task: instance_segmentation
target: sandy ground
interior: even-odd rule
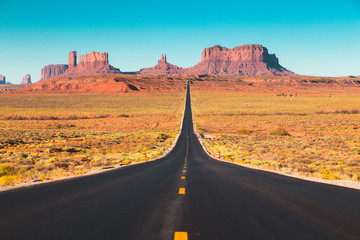
[[[131,163],[126,165],[118,165],[114,167],[111,167],[103,168],[91,171],[81,175],[65,177],[59,179],[51,180],[35,180],[23,183],[22,183],[12,186],[1,187],[0,192],[7,191],[15,189],[24,188],[47,183],[56,182],[82,177],[106,172],[108,171],[112,171],[117,169],[134,165],[145,163],[151,161],[155,161],[164,157],[174,148],[182,130],[183,122],[183,118],[181,123],[179,131],[172,144],[160,157],[153,159]],[[184,106],[183,115],[184,117],[186,103],[184,103]]]
[[[234,162],[227,161],[222,159],[220,159],[212,155],[205,145],[202,139],[198,133],[197,135],[199,140],[205,152],[211,157],[216,160],[241,166],[248,168],[264,171],[282,175],[299,179],[315,182],[329,184],[344,187],[360,190],[360,183],[358,182],[353,181],[349,180],[329,180],[316,178],[312,177],[308,177],[302,176],[296,173],[287,172],[272,170],[263,169],[261,168],[246,164],[242,164]]]

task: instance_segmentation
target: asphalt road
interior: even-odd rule
[[[49,239],[122,239],[167,240],[174,239],[176,231],[176,239],[187,239],[217,240],[284,239],[288,240],[301,239],[311,240],[328,239],[342,240],[349,239],[360,239],[360,191],[346,188],[311,182],[247,168],[217,161],[207,156],[201,147],[193,131],[190,100],[188,92],[183,128],[177,144],[167,157],[159,160],[126,167],[99,174],[34,186],[0,193],[0,239]]]

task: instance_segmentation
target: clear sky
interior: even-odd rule
[[[277,55],[282,66],[299,74],[322,76],[360,75],[360,0],[343,0],[339,1],[329,0],[258,0],[254,1],[230,0],[217,1],[213,0],[201,1],[192,0],[174,1],[155,0],[149,1],[130,0],[126,1],[88,0],[84,1],[68,0],[57,1],[41,0],[26,1],[12,0],[0,0],[0,74],[4,74],[11,83],[20,83],[23,75],[31,74],[33,82],[39,80],[42,67],[49,64],[67,64],[68,51],[76,50],[81,55],[92,51],[109,52],[109,63],[123,71],[135,71],[156,65],[162,53],[166,53],[168,62],[183,67],[189,67],[199,62],[203,48],[210,47],[217,44],[230,48],[249,43],[261,44],[268,48],[269,52]]]

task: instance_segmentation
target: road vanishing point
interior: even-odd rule
[[[203,149],[194,131],[193,125],[189,84],[187,90],[186,105],[181,133],[175,146],[166,157],[153,161],[128,166],[97,174],[36,185],[30,187],[11,190],[0,193],[0,240],[16,239],[53,240],[61,239],[66,240],[114,239],[121,240],[256,240],[313,240],[335,240],[360,239],[360,191],[358,190],[307,181],[218,161],[208,156]]]

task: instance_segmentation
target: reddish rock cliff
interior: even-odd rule
[[[158,64],[167,63],[166,54],[164,54],[166,55],[162,54],[160,60],[158,60]]]
[[[75,51],[71,51],[69,54],[68,64],[68,68],[71,69],[76,67],[77,65],[77,52]]]
[[[48,65],[44,67],[41,71],[41,79],[40,81],[46,80],[59,76],[65,72],[68,68],[68,65],[62,64],[58,64],[54,65]]]
[[[282,76],[295,75],[293,72],[289,71],[281,66],[275,54],[269,54],[266,48],[257,44],[250,45],[244,45],[230,49],[217,45],[203,50],[200,63],[188,69],[187,73],[194,74],[231,75],[263,76]]]
[[[257,44],[244,45],[230,49],[217,45],[213,47],[204,49],[201,58],[201,62],[190,68],[182,68],[167,62],[166,55],[162,55],[157,65],[151,68],[143,68],[137,74],[149,75],[191,74],[212,75],[230,75],[253,76],[291,76],[296,74],[286,69],[279,64],[278,58],[274,54],[270,54],[266,48]],[[108,53],[91,52],[85,55],[79,55],[79,63],[77,63],[77,52],[72,50],[69,55],[68,65],[50,65],[43,67],[41,80],[44,80],[59,76],[65,77],[69,77],[93,74],[117,74],[121,73],[119,69],[115,68],[109,64]]]
[[[0,84],[6,84],[6,77],[0,74]]]
[[[68,65],[48,65],[43,68],[41,72],[41,80],[45,80],[60,76],[63,77],[68,77],[85,75],[90,74],[117,74],[121,73],[119,69],[115,68],[108,63],[108,52],[103,53],[95,52],[94,51],[88,54],[84,55],[79,55],[79,62],[77,65],[77,52],[72,50],[69,54]]]
[[[290,71],[289,71],[280,65],[277,57],[273,54],[269,54],[266,48],[257,44],[250,45],[244,45],[230,49],[217,45],[213,47],[204,49],[201,58],[201,62],[194,66],[186,69],[167,63],[166,56],[162,55],[156,66],[152,68],[143,68],[138,74],[155,75],[180,74],[194,74],[217,75],[234,75],[257,76],[284,76],[297,75]]]
[[[89,74],[117,74],[121,73],[119,69],[115,68],[109,64],[108,56],[107,52],[103,53],[95,52],[94,51],[90,53],[85,55],[79,55],[79,62],[76,67],[72,68],[70,68],[61,76],[79,76]]]
[[[25,75],[22,79],[21,85],[22,84],[32,84],[31,80],[31,76],[32,75],[29,74]]]
[[[85,55],[80,55],[79,60],[79,65],[88,66],[86,65],[97,64],[108,64],[108,54],[107,52],[103,53],[95,52],[94,51],[90,53]]]
[[[158,60],[158,64],[155,66],[151,68],[144,68],[140,70],[139,74],[146,75],[164,75],[179,74],[183,74],[187,71],[186,70],[185,68],[178,67],[175,65],[169,64],[166,59],[166,54],[165,57],[162,53],[160,60]]]

